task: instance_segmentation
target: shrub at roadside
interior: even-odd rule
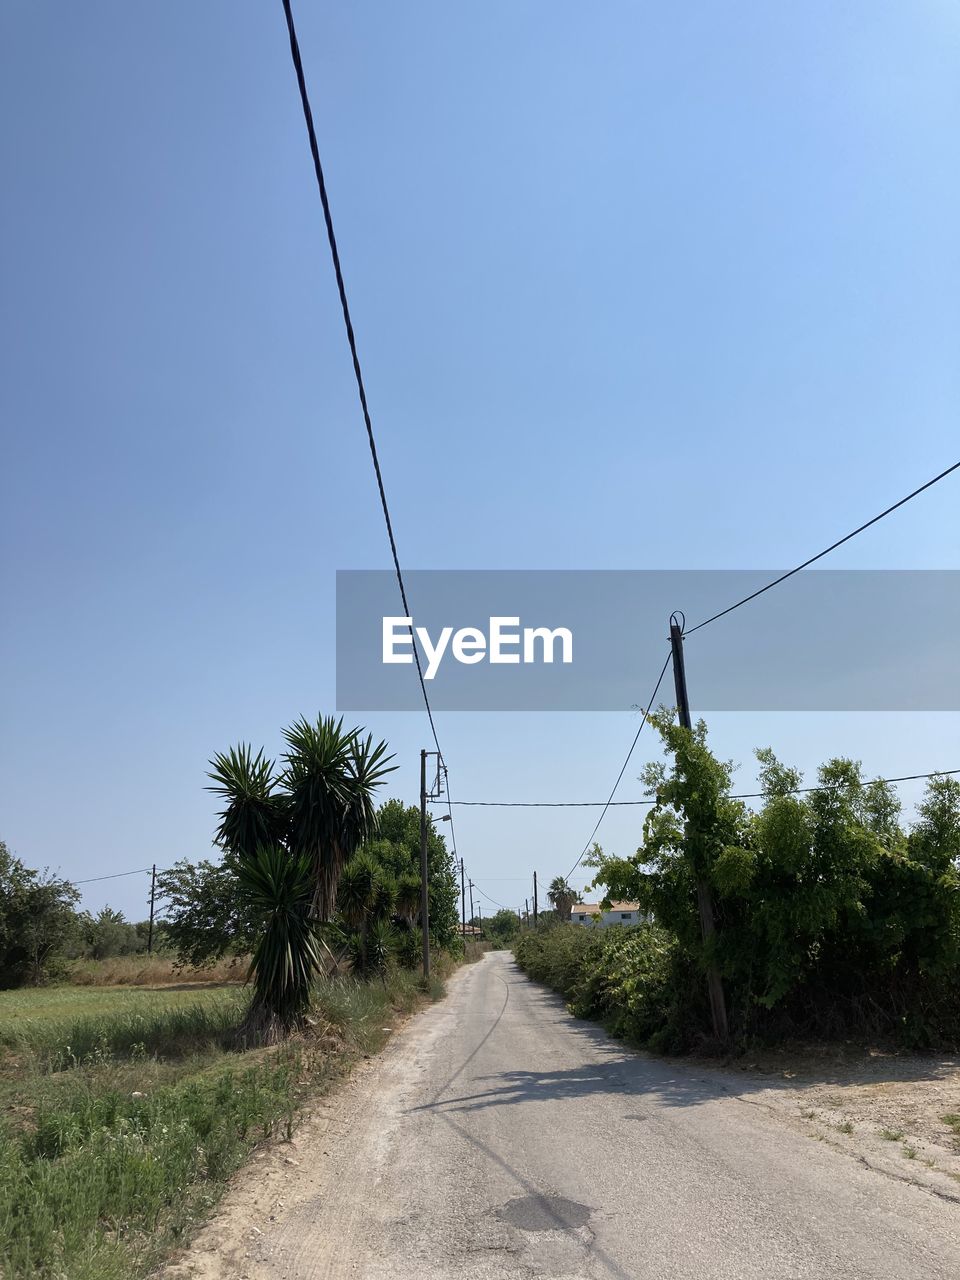
[[[664,1051],[678,1051],[685,1046],[680,1021],[685,1010],[676,993],[690,988],[692,976],[679,953],[675,941],[668,932],[651,923],[634,926],[616,926],[605,929],[569,925],[549,926],[522,933],[513,947],[518,962],[529,976],[563,994],[575,1016],[601,1020],[612,1033],[631,1042]]]
[[[617,1021],[634,1037],[689,1050],[714,1038],[705,993],[707,971],[712,965],[722,980],[732,1044],[800,1037],[828,1038],[864,1037],[911,1048],[953,1050],[960,1046],[960,782],[948,776],[931,777],[912,828],[900,824],[900,801],[888,783],[864,780],[855,761],[831,759],[819,771],[818,786],[800,794],[801,776],[766,749],[758,751],[762,797],[756,812],[730,794],[732,769],[709,751],[703,722],[692,731],[675,724],[668,710],[650,717],[665,743],[668,765],[649,765],[643,777],[654,800],[644,824],[642,844],[633,858],[607,857],[597,846],[587,861],[612,899],[637,901],[661,926],[638,942],[607,942],[576,926],[559,926],[562,941],[547,933],[523,936],[516,954],[529,972],[563,991],[578,1010]],[[717,931],[709,943],[703,940],[698,899],[702,892],[710,900]]]

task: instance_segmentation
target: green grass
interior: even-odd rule
[[[0,1275],[9,1280],[132,1280],[148,1274],[208,1213],[229,1178],[257,1143],[273,1135],[290,1136],[308,1095],[327,1087],[360,1054],[374,1053],[389,1036],[394,1015],[410,1012],[426,998],[416,975],[399,970],[382,982],[360,983],[347,977],[318,984],[311,1016],[312,1033],[277,1049],[238,1053],[231,1048],[248,997],[242,989],[153,991],[95,988],[0,992]],[[443,962],[430,995],[441,993]]]
[[[116,1055],[179,1057],[228,1046],[249,996],[243,988],[152,991],[100,988],[80,988],[5,992],[0,1003],[0,1045],[18,1053],[30,1053],[43,1069],[55,1071]]]
[[[952,1113],[941,1116],[942,1122],[948,1126],[953,1132],[955,1142],[960,1146],[960,1114],[956,1113]]]

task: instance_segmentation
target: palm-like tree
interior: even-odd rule
[[[275,774],[273,762],[244,743],[211,760],[211,790],[226,800],[214,838],[234,868],[253,907],[263,913],[264,931],[255,952],[251,969],[256,989],[244,1036],[270,1040],[299,1024],[306,1009],[311,979],[320,965],[319,925],[332,919],[336,904],[337,886],[345,864],[363,843],[375,835],[377,821],[374,794],[392,768],[385,743],[362,737],[359,729],[344,730],[342,718],[321,717],[313,724],[302,718],[284,732],[287,745],[282,772]]]
[[[552,905],[557,912],[560,920],[566,922],[570,920],[572,909],[577,900],[577,893],[564,877],[558,876],[553,879],[549,886],[547,896]]]
[[[254,994],[241,1031],[241,1041],[246,1045],[274,1043],[301,1025],[309,1005],[311,986],[320,964],[319,941],[311,912],[313,893],[312,867],[306,855],[291,856],[285,847],[260,845],[253,854],[239,857],[237,875],[250,904],[263,912],[264,927],[254,951],[248,976],[254,978]]]
[[[289,796],[290,845],[293,852],[304,853],[311,859],[314,876],[314,914],[319,921],[331,921],[336,907],[337,888],[343,867],[356,850],[376,834],[375,792],[392,768],[385,741],[373,744],[372,734],[361,739],[359,729],[344,730],[342,717],[336,722],[333,717],[320,717],[314,725],[301,718],[283,734],[288,745],[282,782]]]

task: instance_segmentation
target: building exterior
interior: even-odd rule
[[[611,902],[609,909],[604,910],[596,903],[578,903],[573,906],[571,913],[571,923],[581,925],[605,927],[612,925],[635,925],[649,918],[641,912],[637,903],[625,902]]]

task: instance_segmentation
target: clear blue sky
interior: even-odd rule
[[[409,567],[789,567],[958,458],[960,397],[960,13],[950,0],[695,4],[526,2],[300,4],[301,41],[401,556]],[[0,11],[2,553],[2,836],[29,865],[49,864],[76,878],[208,854],[215,806],[202,787],[209,754],[241,738],[278,750],[281,725],[332,706],[334,570],[390,563],[322,226],[279,0],[143,4],[7,0]],[[603,799],[636,726],[624,715],[441,715],[439,725],[455,799]],[[717,749],[743,760],[762,742],[809,770],[828,754],[849,752],[875,774],[960,766],[959,716],[716,716]],[[545,878],[568,870],[593,825],[589,812],[458,811],[457,836],[470,872],[496,899],[515,907],[535,866]],[[949,480],[836,555],[836,567],[958,567],[959,479]],[[414,802],[423,716],[366,717],[400,754],[394,790]],[[143,915],[143,883],[131,879],[90,886],[86,900]],[[602,827],[604,845],[627,853],[640,839],[637,811],[617,810]],[[631,767],[623,797],[641,794]]]

